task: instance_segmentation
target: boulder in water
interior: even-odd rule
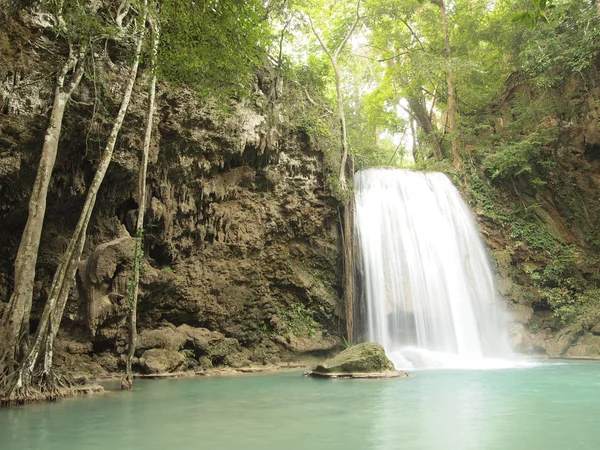
[[[314,370],[306,373],[306,375],[321,377],[336,378],[381,378],[404,377],[408,375],[404,372],[396,370],[393,364],[387,357],[383,348],[380,344],[367,342],[355,345],[350,347],[333,357],[316,366]]]

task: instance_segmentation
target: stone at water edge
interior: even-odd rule
[[[144,352],[140,359],[140,364],[146,374],[156,374],[172,372],[179,367],[183,363],[185,359],[183,355],[177,351],[165,349],[155,349],[151,349]]]
[[[404,372],[396,370],[393,364],[387,357],[383,348],[380,344],[367,342],[352,346],[344,350],[337,355],[316,366],[314,370],[307,372],[305,375],[335,378],[339,377],[354,378],[381,378],[402,377],[409,376]]]

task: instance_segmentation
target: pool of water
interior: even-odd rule
[[[293,450],[308,449],[345,450],[396,449],[451,450],[486,449],[535,450],[600,450],[600,363],[571,362],[566,364],[545,364],[531,368],[481,371],[469,370],[419,371],[410,379],[374,380],[326,380],[303,378],[298,372],[237,377],[199,378],[136,382],[135,391],[110,393],[104,396],[64,400],[53,403],[0,410],[0,450],[89,450],[115,449],[172,450],[194,449]]]

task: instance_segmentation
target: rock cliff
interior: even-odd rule
[[[145,232],[145,256],[142,267],[138,326],[141,331],[138,368],[151,373],[160,370],[275,362],[312,353],[325,353],[337,346],[342,323],[336,201],[329,191],[323,151],[296,122],[303,110],[296,105],[303,95],[265,69],[257,79],[250,98],[218,101],[200,97],[192,91],[160,84],[148,180],[149,192]],[[127,308],[127,284],[132,263],[132,239],[137,202],[136,191],[146,96],[140,86],[136,91],[90,224],[88,241],[59,335],[57,362],[76,372],[95,374],[120,370],[125,346],[124,322]],[[54,77],[62,49],[40,29],[23,18],[10,21],[0,33],[0,237],[0,306],[10,297],[13,264],[27,212],[27,202],[42,144]],[[33,317],[35,323],[45,300],[52,274],[72,232],[121,90],[120,70],[109,53],[97,56],[96,65],[106,72],[101,84],[86,76],[68,108],[52,182],[38,265]]]

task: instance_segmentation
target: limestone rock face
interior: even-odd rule
[[[140,359],[140,364],[145,372],[149,374],[154,374],[171,372],[177,369],[184,362],[185,358],[182,354],[174,350],[162,349],[150,349],[145,352]]]
[[[578,339],[575,345],[572,346],[567,350],[566,355],[573,358],[593,358],[595,359],[600,358],[600,336],[590,333],[586,333]]]
[[[82,305],[82,313],[85,317],[89,331],[94,335],[98,326],[115,317],[124,317],[123,311],[126,306],[127,290],[127,282],[130,272],[128,270],[133,258],[134,241],[123,226],[118,230],[122,236],[97,246],[91,254],[79,264],[77,275],[80,294],[83,300]]]
[[[148,192],[138,314],[140,357],[151,351],[181,351],[186,359],[202,366],[219,365],[269,364],[309,352],[324,354],[337,345],[343,321],[337,202],[330,189],[324,151],[330,144],[310,136],[299,120],[305,116],[306,94],[294,84],[278,80],[279,90],[274,101],[275,78],[266,68],[252,95],[242,100],[213,100],[199,97],[195,91],[159,84],[147,182]],[[92,345],[92,353],[78,353],[110,371],[123,368],[121,356],[126,352],[127,283],[131,275],[136,216],[138,208],[137,183],[146,107],[146,90],[140,83],[135,89],[110,167],[100,190],[88,230],[82,261],[66,309],[60,336],[68,341],[86,341]],[[18,80],[18,88],[0,86],[0,204],[0,310],[11,294],[13,264],[27,215],[27,205],[39,159],[56,73],[65,57],[62,43],[49,40],[43,30],[16,17],[9,30],[1,28],[0,80]],[[32,321],[37,320],[58,263],[67,246],[97,164],[100,150],[94,143],[106,140],[111,120],[95,115],[98,110],[111,110],[122,89],[123,77],[115,76],[115,70],[129,70],[125,54],[94,58],[99,86],[84,77],[65,116],[58,155],[53,173],[37,267]],[[95,92],[109,93],[98,99]],[[31,43],[46,42],[41,48]]]
[[[316,366],[313,372],[326,374],[329,373],[374,373],[391,372],[395,371],[394,365],[387,357],[383,348],[380,344],[372,343],[362,343],[350,347],[341,352],[337,355]]]
[[[174,329],[170,328],[163,328],[159,329],[142,331],[138,337],[136,345],[136,353],[140,355],[150,349],[164,349],[178,351],[183,347],[186,341],[186,337],[181,333]]]

